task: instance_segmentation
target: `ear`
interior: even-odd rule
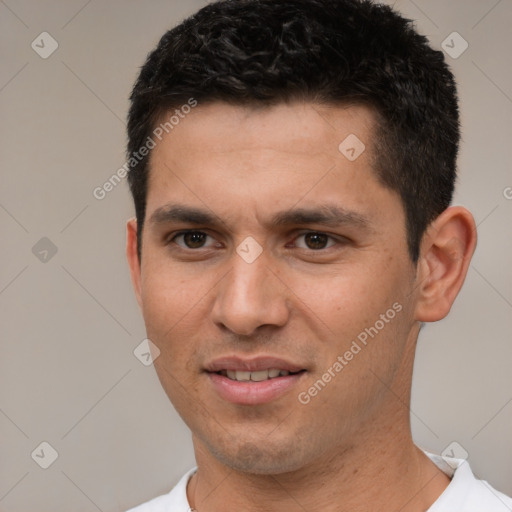
[[[475,249],[477,239],[475,222],[472,215],[466,208],[456,206],[448,208],[432,222],[422,239],[417,273],[418,287],[417,302],[415,310],[416,320],[422,322],[433,322],[444,318],[449,312],[453,303],[463,284],[469,267],[470,261]]]
[[[141,267],[137,249],[137,220],[134,218],[127,221],[127,237],[126,254],[130,271],[132,283],[136,297],[140,307],[142,306],[141,295]]]

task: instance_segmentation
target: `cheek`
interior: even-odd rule
[[[195,283],[189,279],[180,278],[178,273],[173,271],[169,268],[148,268],[142,285],[143,313],[148,338],[157,346],[160,351],[159,357],[154,361],[154,366],[163,388],[174,405],[179,410],[187,407],[194,393],[195,377],[195,372],[190,371],[189,364],[193,361],[196,348],[194,340],[197,336],[198,318],[204,316],[201,311],[204,306],[201,299],[205,295],[203,283]]]
[[[192,385],[196,376],[200,358],[206,348],[205,343],[211,332],[210,315],[218,284],[226,273],[226,269],[190,264],[173,264],[165,257],[147,258],[143,268],[142,291],[142,310],[148,338],[152,340],[160,350],[160,357],[154,362],[160,378],[166,381],[165,388],[175,387],[172,377],[165,373],[179,376],[180,381]]]
[[[358,402],[352,391],[356,388],[361,397],[370,397],[375,387],[383,387],[376,376],[381,377],[385,382],[389,382],[400,363],[410,327],[410,313],[406,299],[409,288],[401,265],[379,265],[377,261],[373,266],[342,268],[335,274],[314,279],[297,279],[296,287],[298,295],[308,307],[303,309],[303,318],[309,318],[311,322],[310,328],[318,347],[314,379],[330,370],[337,374],[330,389],[336,396],[329,398],[346,402],[348,395]],[[336,367],[339,371],[333,368],[336,362],[340,363]],[[322,399],[327,399],[327,392]]]
[[[165,335],[171,329],[178,329],[184,320],[189,316],[193,316],[204,307],[204,303],[212,286],[208,272],[194,272],[192,275],[186,265],[178,266],[163,255],[158,254],[143,260],[142,277],[142,291],[143,313],[147,328],[160,336]]]
[[[191,319],[196,311],[200,306],[200,301],[196,296],[195,288],[187,284],[181,279],[172,278],[163,272],[147,273],[147,278],[143,280],[142,291],[143,305],[142,309],[147,335],[160,350],[160,355],[154,363],[161,379],[167,379],[161,370],[165,369],[170,374],[181,374],[185,368],[185,362],[190,358],[190,352],[193,348],[193,342],[184,342],[184,340],[190,340],[193,327]]]
[[[381,276],[378,280],[374,273],[366,268],[345,267],[334,273],[318,276],[311,276],[297,275],[295,280],[291,280],[290,287],[306,307],[305,312],[320,329],[323,325],[330,338],[335,334],[340,341],[346,340],[357,335],[361,329],[374,324],[379,319],[379,315],[391,307],[396,298],[396,283],[386,283]]]

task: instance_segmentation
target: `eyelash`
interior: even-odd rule
[[[327,244],[334,242],[324,248],[319,249],[299,248],[299,249],[316,253],[324,252],[336,245],[342,244],[348,240],[344,237],[335,237],[327,233],[320,231],[308,230],[310,231],[305,231],[298,234],[294,237],[293,242],[300,238],[310,234],[325,236],[328,238]],[[204,231],[196,230],[185,230],[178,232],[167,238],[166,246],[172,243],[176,244],[182,251],[198,251],[202,249],[209,249],[212,247],[200,247],[196,249],[187,247],[183,247],[176,243],[176,239],[185,235],[195,233],[205,235],[213,239],[213,237]]]
[[[169,238],[167,244],[176,243],[180,249],[191,251],[195,251],[201,249],[205,249],[205,247],[201,247],[198,249],[194,249],[186,247],[182,247],[178,244],[175,242],[178,237],[186,235],[195,233],[205,235],[208,237],[213,238],[212,236],[207,233],[203,231],[197,230],[186,230],[178,232]]]

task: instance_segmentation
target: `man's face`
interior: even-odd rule
[[[400,392],[407,395],[417,326],[414,317],[415,270],[407,250],[404,212],[398,195],[380,184],[371,168],[380,156],[373,151],[373,113],[364,107],[323,106],[301,103],[258,109],[216,103],[198,106],[157,145],[151,156],[146,218],[143,231],[141,269],[135,283],[149,337],[161,352],[154,363],[164,390],[194,434],[195,442],[228,466],[253,473],[279,473],[304,467],[323,455],[349,449],[358,437],[386,423]],[[353,133],[367,148],[354,160],[363,147],[352,137],[338,146]]]

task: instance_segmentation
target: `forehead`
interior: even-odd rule
[[[186,115],[182,115],[178,123],[167,129],[151,153],[147,203],[147,217],[167,203],[174,202],[210,209],[220,216],[233,217],[243,210],[263,219],[263,213],[287,209],[297,204],[313,208],[329,203],[366,215],[378,215],[384,200],[389,200],[393,193],[381,185],[373,171],[373,147],[375,114],[369,107],[345,105],[325,105],[297,102],[264,107],[238,106],[222,103],[200,104]]]
[[[246,183],[259,172],[266,172],[275,184],[280,174],[297,171],[294,182],[334,167],[342,167],[345,173],[360,173],[373,167],[373,145],[375,121],[375,114],[369,107],[344,105],[337,106],[298,102],[261,107],[232,105],[220,102],[197,106],[185,115],[177,116],[170,112],[166,117],[173,120],[173,125],[163,117],[158,128],[162,134],[151,153],[149,185],[170,174],[185,172],[190,179],[201,173],[203,179],[211,177],[212,173],[220,180],[228,170],[230,181],[241,177]]]
[[[185,151],[193,151],[190,157],[203,152],[241,152],[255,149],[285,151],[292,154],[313,155],[326,152],[339,156],[339,144],[349,136],[354,135],[364,140],[366,148],[370,150],[376,118],[376,114],[371,107],[360,105],[338,105],[296,101],[268,106],[247,105],[234,105],[222,102],[200,104],[179,119],[170,112],[161,118],[160,123],[164,133],[158,149],[153,153],[161,153],[168,145],[178,146]],[[165,122],[172,117],[176,126]]]

